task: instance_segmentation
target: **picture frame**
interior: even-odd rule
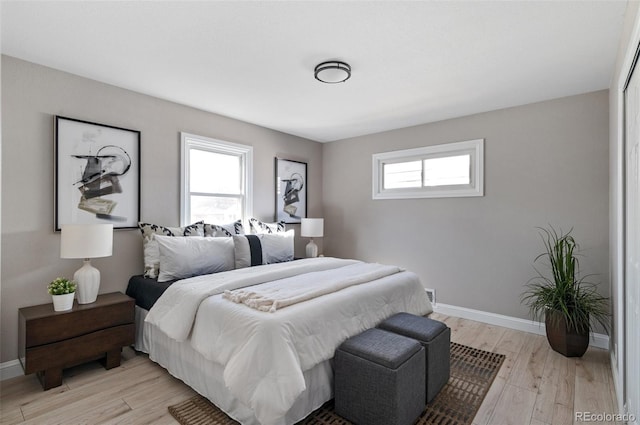
[[[288,224],[301,223],[302,218],[306,218],[307,212],[307,163],[303,162],[275,157],[275,173],[276,177],[275,186],[275,204],[276,208],[275,215],[276,222],[283,221]]]
[[[140,216],[140,131],[123,128],[60,116],[54,116],[54,230],[58,232],[63,224],[113,223],[115,229],[137,228]]]

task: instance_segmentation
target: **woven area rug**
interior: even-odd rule
[[[474,417],[498,372],[505,358],[503,354],[492,353],[451,342],[451,373],[449,381],[432,403],[428,404],[416,424],[421,425],[436,424],[459,425],[466,425],[471,424]],[[169,412],[181,425],[234,425],[239,423],[229,417],[206,399],[198,395],[178,404],[169,407]],[[337,415],[333,409],[333,401],[329,401],[302,421],[298,425],[351,425],[351,423]]]

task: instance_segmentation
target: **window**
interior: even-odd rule
[[[252,215],[252,147],[208,138],[185,133],[181,133],[182,166],[181,171],[181,224],[185,225],[201,220],[210,223],[229,223],[239,219],[243,220]]]
[[[387,199],[483,196],[483,149],[484,139],[473,140],[377,154],[373,154],[373,199]]]

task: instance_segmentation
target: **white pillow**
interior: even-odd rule
[[[236,235],[245,234],[244,229],[241,219],[231,223],[223,224],[204,224],[204,236],[217,237],[230,237]]]
[[[286,232],[286,225],[284,221],[277,222],[273,223],[269,223],[263,222],[253,217],[249,219],[250,229],[251,233],[256,234],[269,234],[281,232]]]
[[[233,236],[235,255],[235,269],[243,268],[257,265],[270,264],[289,261],[292,261],[294,257],[294,242],[295,230],[289,230],[289,231],[270,234],[264,234],[237,236]]]
[[[232,238],[216,238],[195,236],[191,237],[172,237],[155,235],[158,244],[160,261],[158,282],[162,282],[225,271],[234,269],[235,264],[234,255],[234,244]]]
[[[269,264],[290,261],[292,261],[294,257],[294,240],[295,232],[292,228],[292,230],[270,234],[262,234],[261,240],[262,246],[264,264]]]

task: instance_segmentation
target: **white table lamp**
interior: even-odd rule
[[[61,226],[61,258],[84,258],[84,265],[74,273],[74,280],[77,284],[77,296],[78,304],[87,304],[95,301],[98,294],[100,282],[100,274],[99,270],[93,267],[90,262],[91,258],[107,257],[112,255],[113,237],[113,224],[69,224]]]
[[[318,247],[313,240],[314,237],[323,237],[323,232],[324,222],[323,218],[303,218],[301,224],[301,237],[309,237],[311,238],[310,242],[306,245],[306,257],[310,258],[318,256]]]

